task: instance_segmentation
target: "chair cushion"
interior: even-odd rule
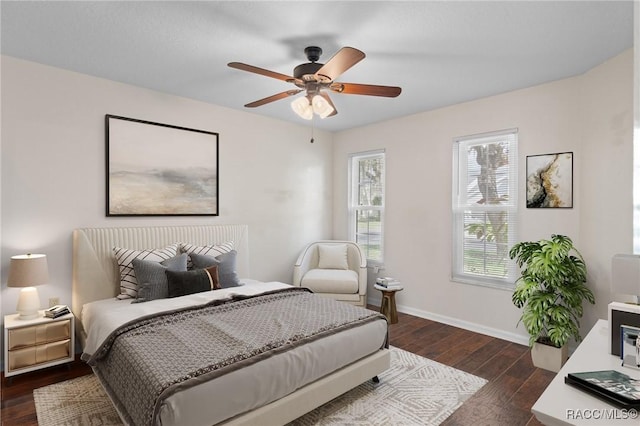
[[[358,293],[359,288],[358,275],[355,271],[351,270],[321,269],[311,269],[303,277],[301,281],[301,286],[306,287],[317,293],[327,293],[350,294]]]
[[[336,269],[345,270],[349,269],[347,257],[347,248],[346,244],[319,244],[318,247],[319,253],[318,268],[323,269]]]

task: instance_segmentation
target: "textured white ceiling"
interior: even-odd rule
[[[226,67],[227,62],[238,61],[290,75],[295,66],[306,61],[304,46],[317,45],[325,51],[319,62],[327,61],[342,46],[352,46],[365,52],[367,57],[337,79],[344,82],[400,86],[404,92],[397,98],[331,94],[339,115],[315,122],[316,128],[337,131],[522,88],[582,73],[633,46],[633,1],[350,1],[261,1],[251,2],[189,1],[95,2],[1,1],[1,54],[20,58],[237,109],[299,123],[309,123],[293,114],[287,99],[249,110],[242,105],[295,87],[288,83]]]

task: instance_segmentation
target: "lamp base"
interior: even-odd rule
[[[21,314],[16,318],[19,320],[30,320],[35,319],[39,317],[39,313],[37,312],[33,314]]]
[[[26,320],[38,318],[39,316],[40,301],[37,289],[34,287],[26,287],[21,290],[16,310],[19,314],[18,319],[21,320]]]

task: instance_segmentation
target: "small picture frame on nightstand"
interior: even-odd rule
[[[626,325],[620,325],[620,357],[622,361],[622,366],[640,369],[640,328]]]

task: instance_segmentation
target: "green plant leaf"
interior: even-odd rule
[[[571,238],[554,233],[550,239],[531,242],[518,242],[509,251],[510,258],[515,260],[521,270],[511,299],[515,306],[522,309],[522,315],[518,323],[522,322],[530,336],[530,345],[539,338],[547,338],[556,346],[562,346],[572,338],[578,341],[582,338],[579,333],[579,320],[584,313],[583,306],[584,300],[594,305],[595,299],[592,291],[586,286],[587,278],[587,267],[582,255],[574,246]]]

